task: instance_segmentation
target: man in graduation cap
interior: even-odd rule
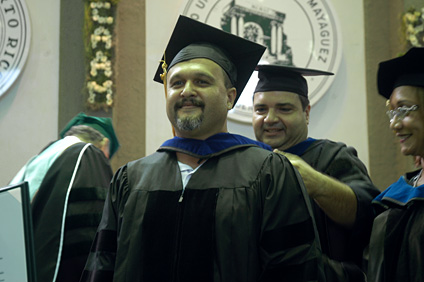
[[[401,153],[406,156],[416,157],[417,170],[401,176],[398,181],[392,184],[373,200],[373,205],[376,215],[373,226],[370,242],[368,272],[369,281],[382,282],[401,282],[424,281],[424,178],[423,173],[424,163],[424,49],[415,47],[402,56],[381,62],[378,69],[377,79],[378,91],[380,95],[387,99],[389,125],[399,142]],[[393,158],[393,164],[397,161]]]
[[[80,113],[72,119],[60,133],[60,139],[50,144],[34,157],[19,171],[10,184],[15,184],[27,180],[30,192],[33,223],[37,278],[38,281],[78,281],[83,270],[101,215],[108,187],[113,174],[108,159],[113,156],[119,146],[110,118],[105,118],[90,116]]]
[[[127,164],[118,170],[113,179],[92,253],[81,281],[194,281],[250,282],[257,281],[317,281],[322,272],[318,241],[307,196],[298,173],[283,156],[271,152],[269,147],[261,143],[241,136],[228,133],[226,123],[227,113],[234,105],[264,51],[265,47],[180,15],[163,59],[169,66],[162,76],[167,94],[166,105],[168,117],[175,130],[176,137],[165,142],[154,154]],[[155,80],[161,83],[162,65],[156,75]]]
[[[325,75],[333,75],[331,73],[315,70],[273,65],[258,65],[257,69],[259,78],[253,98],[253,127],[257,139],[271,146],[276,151],[283,153],[300,172],[312,202],[323,254],[327,281],[365,281],[365,275],[361,269],[363,248],[368,244],[373,215],[370,202],[379,192],[371,181],[364,164],[358,159],[356,150],[341,143],[328,140],[317,140],[308,136],[308,126],[311,107],[309,103],[307,82],[304,76]]]

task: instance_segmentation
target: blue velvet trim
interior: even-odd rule
[[[190,152],[196,155],[202,156],[215,155],[223,151],[227,151],[233,147],[239,147],[245,145],[250,145],[256,146],[272,151],[271,147],[261,142],[256,141],[240,135],[227,133],[221,133],[214,135],[205,140],[192,139],[186,138],[175,137],[172,139],[165,141],[157,151],[178,149],[184,151]]]
[[[413,201],[424,201],[424,185],[417,187],[412,186],[406,181],[404,176],[401,176],[398,181],[394,183],[376,197],[373,201],[373,203],[382,204],[386,205],[390,203],[400,206],[404,206]]]
[[[307,150],[311,144],[317,140],[313,138],[309,138],[291,147],[284,151],[299,156],[301,156]]]

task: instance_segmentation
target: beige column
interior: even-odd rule
[[[374,0],[370,1],[364,1],[365,35],[366,65],[367,109],[367,114],[369,142],[369,168],[372,180],[380,190],[387,188],[390,184],[394,182],[403,174],[414,169],[411,157],[406,157],[401,154],[399,144],[394,135],[389,128],[389,121],[385,113],[387,109],[385,105],[386,99],[378,95],[376,78],[379,62],[393,58],[407,49],[402,38],[401,21],[400,15],[404,12],[404,5],[403,1],[396,0]]]
[[[113,111],[113,123],[121,144],[121,148],[112,160],[112,168],[116,169],[129,161],[145,156],[145,127],[146,118],[145,114],[146,100],[146,89],[145,72],[146,66],[145,31],[146,27],[145,20],[145,12],[146,10],[145,1],[135,0],[126,0],[118,2],[117,19],[115,30],[116,43],[115,48],[115,70],[116,90],[115,103]]]

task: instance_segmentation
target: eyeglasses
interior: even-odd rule
[[[403,120],[409,113],[409,112],[414,111],[418,109],[418,105],[411,105],[413,106],[409,107],[404,106],[396,108],[397,109],[387,111],[386,113],[388,116],[390,120],[390,123],[392,123],[396,116],[399,120]]]

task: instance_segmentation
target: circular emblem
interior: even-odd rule
[[[17,78],[21,72],[25,64],[28,55],[30,43],[30,25],[28,13],[24,0],[0,1],[0,97],[5,93]]]
[[[335,73],[339,66],[342,52],[341,39],[338,28],[338,21],[329,0],[253,0],[249,1],[243,0],[189,0],[183,9],[183,14],[197,20],[268,47],[259,63],[264,64],[278,64],[306,68],[316,69]],[[236,105],[229,113],[229,118],[238,121],[250,123],[252,118],[252,97],[258,78],[254,71]],[[314,77],[305,77],[308,82],[309,94],[308,94],[311,105],[317,102],[326,92],[334,80],[334,76],[318,76]]]

